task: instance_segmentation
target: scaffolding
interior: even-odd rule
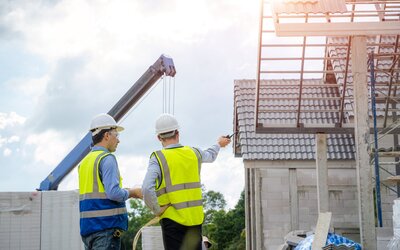
[[[376,99],[377,93],[375,87],[376,81],[374,52],[370,53],[368,62],[370,73],[370,79],[371,85],[370,89],[371,105],[371,110],[373,117],[373,137],[371,151],[371,163],[374,167],[375,173],[375,186],[376,208],[378,222],[378,226],[382,228],[382,218],[381,197],[380,186],[382,185],[394,192],[399,196],[400,192],[399,191],[400,187],[399,183],[400,179],[400,169],[399,160],[400,148],[398,142],[398,134],[393,134],[393,146],[389,148],[379,148],[379,140],[389,136],[389,132],[399,127],[400,123],[397,119],[397,113],[392,113],[392,121],[387,127],[387,111],[385,114],[384,125],[385,129],[378,134],[376,107]],[[380,93],[386,95],[386,112],[391,100],[392,100],[392,108],[396,108],[398,101],[390,95],[396,96],[397,86],[391,87],[391,82],[399,80],[399,73],[390,74],[389,88],[387,92]],[[380,171],[383,171],[390,176],[385,181],[381,182]],[[385,158],[389,157],[394,158],[394,161],[380,161],[380,156]],[[384,166],[391,166],[395,165],[395,171],[389,171]],[[392,67],[398,67],[399,61],[397,56],[397,60],[393,61]],[[390,187],[390,185],[396,185],[397,189],[396,190]],[[379,65],[379,62],[375,63]]]

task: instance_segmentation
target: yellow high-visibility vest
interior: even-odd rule
[[[127,212],[125,202],[118,202],[110,200],[106,197],[104,186],[100,179],[99,170],[100,160],[112,153],[101,150],[97,150],[89,153],[82,161],[79,167],[79,182],[80,204],[80,227],[82,236],[86,236],[96,232],[111,228],[119,228],[123,230],[127,230],[128,219],[127,218]],[[120,176],[119,186],[122,187],[122,179]]]
[[[156,180],[157,187],[156,188],[156,192],[158,199],[159,206],[170,205],[162,215],[160,218],[168,218],[182,225],[189,226],[199,225],[203,223],[204,215],[202,201],[202,193],[200,179],[201,159],[201,155],[196,149],[186,146],[182,147],[165,149],[158,151],[152,153],[157,159],[161,167],[162,177],[161,184]]]

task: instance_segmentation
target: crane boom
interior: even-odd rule
[[[150,66],[148,70],[143,74],[127,92],[111,109],[108,113],[110,115],[118,122],[140,99],[164,74],[171,77],[175,76],[176,72],[172,58],[162,55],[161,55],[154,64]],[[83,138],[72,150],[41,183],[40,186],[39,191],[52,190],[57,190],[59,183],[63,180],[65,176],[69,174],[90,151],[92,146],[92,139],[91,132],[88,132]]]

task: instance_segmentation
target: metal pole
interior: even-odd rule
[[[382,217],[381,200],[380,183],[379,162],[378,146],[377,129],[376,107],[375,92],[375,85],[374,64],[374,54],[373,51],[370,55],[370,61],[371,83],[371,101],[373,117],[374,129],[374,163],[375,167],[376,197],[376,201],[378,220],[378,226],[382,228]]]

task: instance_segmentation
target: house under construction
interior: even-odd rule
[[[235,155],[243,158],[245,168],[246,224],[247,249],[278,249],[285,241],[284,237],[295,230],[311,230],[316,225],[319,213],[332,211],[331,230],[360,242],[364,249],[385,249],[391,236],[393,200],[399,196],[399,186],[395,179],[400,175],[398,129],[400,123],[398,119],[400,94],[396,91],[400,84],[399,72],[400,1],[296,0],[262,1],[260,8],[260,21],[257,76],[255,80],[235,80],[234,128],[238,133],[234,142]],[[392,183],[384,182],[388,177]]]

